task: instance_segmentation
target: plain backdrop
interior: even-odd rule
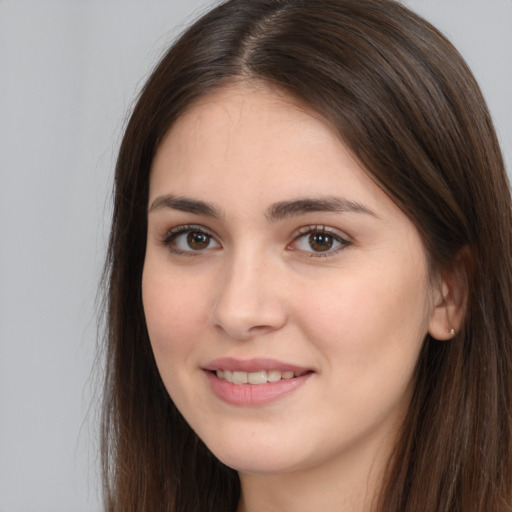
[[[92,369],[98,341],[97,331],[96,298],[108,233],[111,185],[115,158],[126,116],[142,83],[171,40],[211,2],[197,0],[135,1],[43,0],[0,0],[0,424],[0,512],[65,512],[100,511],[97,430],[98,381]],[[428,18],[451,38],[472,67],[489,103],[510,170],[512,165],[512,0],[410,0],[405,3]]]

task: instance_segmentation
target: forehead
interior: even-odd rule
[[[324,119],[313,110],[280,91],[271,90],[265,86],[238,84],[226,87],[202,98],[191,106],[173,125],[160,144],[152,166],[151,189],[159,188],[172,181],[175,187],[188,186],[207,192],[211,186],[231,183],[242,178],[248,184],[256,179],[263,180],[277,188],[288,187],[291,194],[295,188],[306,189],[314,184],[328,192],[329,187],[344,174],[358,175],[357,180],[369,181],[368,175]]]
[[[328,139],[334,138],[334,132],[320,115],[306,104],[280,90],[257,83],[237,83],[226,86],[198,99],[177,119],[164,138],[177,140],[175,146],[187,147],[199,142],[204,144],[210,141],[218,148],[220,144],[223,149],[232,150],[236,147],[235,143],[244,138],[252,139],[251,147],[257,147],[259,143],[269,145],[270,140],[264,138],[267,133],[272,132],[275,145],[281,144],[282,149],[289,132],[294,132],[304,137],[311,135],[318,139],[321,135]],[[212,149],[209,143],[204,149]]]

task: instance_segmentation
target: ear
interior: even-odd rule
[[[433,307],[430,319],[428,332],[434,339],[441,340],[447,340],[452,338],[461,328],[465,314],[468,296],[468,278],[470,262],[470,253],[468,248],[464,247],[457,255],[454,262],[449,268],[439,274],[438,281],[434,286],[434,296]]]

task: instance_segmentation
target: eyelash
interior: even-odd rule
[[[178,237],[185,234],[197,234],[207,236],[209,244],[213,239],[219,246],[211,232],[201,226],[195,225],[180,225],[168,231],[162,241],[162,242],[173,254],[189,256],[196,256],[205,250],[196,250],[192,249],[188,250],[184,250],[178,249],[175,243]]]
[[[324,225],[315,225],[313,226],[306,226],[298,230],[298,232],[293,241],[288,247],[306,237],[314,235],[326,235],[332,238],[333,242],[339,244],[335,249],[330,248],[324,251],[311,251],[301,250],[306,253],[309,253],[307,257],[312,258],[324,258],[334,256],[347,247],[351,245],[351,242],[341,236],[336,232]],[[296,248],[291,250],[297,250]]]
[[[287,249],[307,253],[309,258],[325,258],[335,255],[340,251],[351,245],[351,243],[334,231],[323,225],[315,225],[313,226],[306,226],[299,229],[293,240],[287,247]],[[208,238],[208,246],[213,241],[220,247],[220,245],[210,231],[199,225],[180,225],[168,231],[162,241],[162,242],[173,254],[189,256],[198,256],[209,248],[199,249],[182,250],[177,248],[176,241],[179,236],[187,234],[203,235]],[[304,238],[313,235],[326,235],[332,238],[333,244],[339,244],[334,249],[329,248],[324,251],[320,251],[300,249],[293,248],[292,246]]]

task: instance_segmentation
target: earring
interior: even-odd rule
[[[455,335],[455,329],[453,328],[449,328],[451,329],[447,329],[447,334],[448,332],[451,336]]]

